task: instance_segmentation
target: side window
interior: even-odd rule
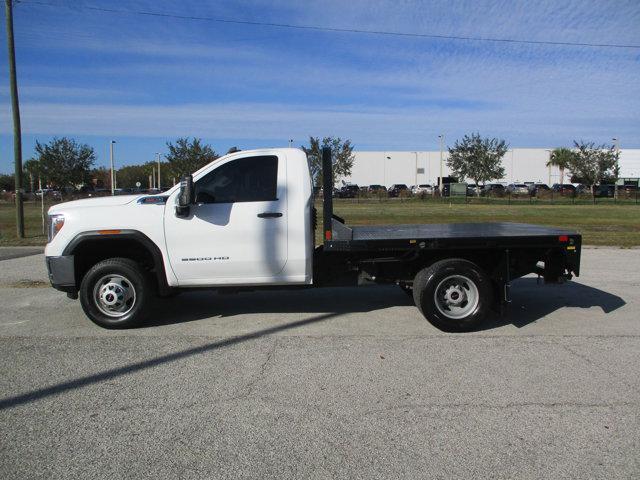
[[[224,203],[270,201],[276,200],[278,158],[274,156],[257,156],[243,158],[231,161],[213,170],[195,183],[196,203]]]

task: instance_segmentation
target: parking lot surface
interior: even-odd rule
[[[584,249],[581,277],[561,286],[541,286],[531,277],[513,283],[513,301],[506,316],[493,318],[480,332],[447,335],[428,324],[399,287],[242,293],[234,295],[194,292],[156,302],[143,328],[121,331],[101,330],[84,316],[77,302],[48,287],[42,254],[0,261],[0,477],[5,478],[224,478],[640,478],[640,250]]]

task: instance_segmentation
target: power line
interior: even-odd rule
[[[254,21],[176,14],[160,12],[127,10],[90,6],[76,6],[80,10],[88,10],[114,14],[137,15],[188,20],[206,21],[219,23],[292,29],[331,32],[388,36],[464,41],[472,41],[502,43],[560,46],[640,49],[640,45],[626,44],[551,41],[482,37],[399,32],[389,31],[331,27],[315,25],[305,25]],[[20,3],[51,7],[58,7],[62,5],[33,1],[24,1]]]

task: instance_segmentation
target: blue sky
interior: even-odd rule
[[[296,145],[305,144],[309,135],[349,137],[360,150],[410,150],[437,149],[437,135],[444,132],[448,142],[471,131],[504,138],[514,147],[569,146],[574,138],[606,143],[619,136],[621,148],[640,148],[640,49],[589,48],[425,39],[297,30],[101,12],[82,8],[91,6],[254,21],[448,35],[640,45],[640,3],[636,1],[437,1],[433,2],[401,1],[178,1],[37,0],[57,7],[38,5],[25,0],[16,6],[14,17],[22,115],[24,159],[31,157],[35,140],[48,141],[54,136],[70,136],[95,147],[99,165],[106,165],[108,141],[115,138],[118,165],[152,160],[157,152],[166,152],[165,143],[180,136],[199,136],[223,154],[230,147],[285,146],[291,137]],[[4,20],[0,49],[0,172],[11,172],[13,159]]]

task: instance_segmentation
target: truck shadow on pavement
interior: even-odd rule
[[[189,292],[177,297],[159,301],[155,306],[149,320],[141,328],[152,327],[193,321],[214,317],[228,317],[250,314],[325,313],[331,309],[338,318],[341,314],[354,313],[364,313],[399,306],[414,306],[413,299],[396,286],[373,286],[369,287],[306,289],[282,291],[266,290],[233,294],[217,294],[213,292]],[[602,290],[574,282],[550,286],[537,283],[535,278],[528,277],[514,281],[511,291],[512,302],[506,309],[504,314],[492,313],[478,330],[490,330],[510,324],[522,328],[566,307],[587,309],[597,307],[607,314],[623,307],[627,303],[620,297]]]
[[[229,317],[250,314],[324,313],[331,311],[338,315],[349,313],[364,313],[404,305],[413,305],[413,301],[397,286],[372,286],[371,287],[335,288],[315,288],[287,290],[260,290],[234,294],[218,293],[211,291],[191,291],[172,298],[159,300],[150,313],[149,318],[141,327],[152,327],[194,321],[214,317]]]
[[[562,308],[576,308],[587,309],[595,307],[601,309],[603,313],[608,314],[627,304],[621,297],[602,290],[572,281],[562,285],[539,285],[536,278],[527,277],[513,281],[511,291],[511,303],[507,308],[504,315],[494,315],[485,322],[480,330],[488,330],[511,324],[518,328],[522,328],[543,318]]]

